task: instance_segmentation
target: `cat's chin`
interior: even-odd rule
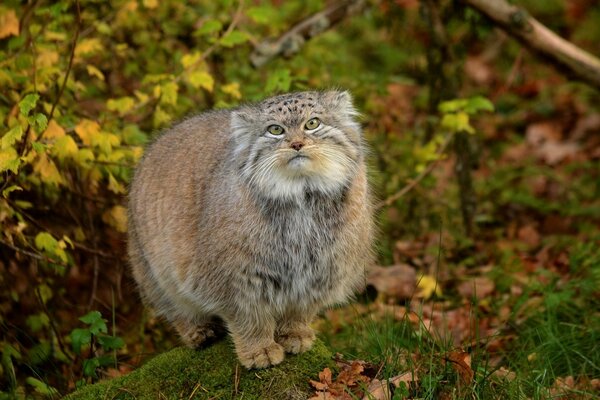
[[[295,171],[302,172],[306,170],[311,164],[311,160],[309,156],[299,154],[295,156],[290,158],[287,162],[287,167],[292,170]]]
[[[258,188],[261,193],[262,197],[275,200],[296,201],[304,198],[306,192],[318,192],[327,195],[336,195],[347,186],[348,177],[326,175],[316,174],[305,165],[312,162],[308,159],[299,159],[291,163],[292,165],[282,171],[273,173],[268,179],[261,181]]]

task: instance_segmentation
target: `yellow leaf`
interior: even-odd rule
[[[107,108],[112,111],[116,111],[122,116],[126,114],[135,107],[135,102],[134,98],[126,96],[127,97],[123,97],[116,99],[109,99],[107,102]]]
[[[136,162],[140,160],[142,156],[144,151],[143,147],[139,146],[136,146],[131,148],[131,153],[133,157],[133,160]]]
[[[158,0],[143,0],[143,4],[145,8],[152,9],[158,7]]]
[[[75,131],[81,139],[85,145],[91,145],[92,141],[92,138],[98,134],[100,130],[100,125],[96,122],[88,119],[84,119],[75,127]]]
[[[153,123],[155,127],[158,127],[170,121],[172,117],[159,106],[157,106],[154,113],[153,119]]]
[[[99,69],[92,65],[87,64],[86,69],[89,75],[97,78],[103,81],[105,80],[105,78],[103,74]]]
[[[114,193],[117,194],[125,194],[126,190],[124,186],[116,180],[112,174],[109,174],[109,180],[108,189]]]
[[[0,14],[0,39],[2,39],[12,35],[17,36],[19,35],[20,28],[19,27],[19,21],[14,10],[11,9],[4,11]]]
[[[84,39],[80,41],[77,45],[75,49],[75,56],[91,55],[100,51],[103,50],[103,46],[99,38],[87,38],[89,39]]]
[[[78,165],[84,168],[89,168],[91,163],[95,158],[93,152],[89,149],[85,148],[83,149],[79,149],[76,155],[74,155],[74,158]]]
[[[161,93],[160,102],[163,104],[167,104],[176,105],[177,101],[178,93],[178,87],[177,83],[173,82],[168,82],[161,85]]]
[[[49,50],[41,50],[38,55],[36,60],[38,68],[39,67],[49,67],[54,65],[58,62],[59,58],[59,54],[55,51]]]
[[[111,133],[101,132],[91,137],[91,143],[94,147],[98,147],[105,154],[110,154],[114,146],[118,146],[120,143],[120,138],[116,135]]]
[[[51,120],[50,120],[48,124],[45,132],[43,133],[43,137],[47,139],[59,138],[65,136],[65,130],[53,119]]]
[[[149,97],[146,93],[137,90],[135,91],[134,92],[135,96],[136,96],[140,103],[144,104],[148,101]]]
[[[193,65],[197,63],[201,60],[201,53],[197,51],[195,51],[190,53],[183,55],[181,59],[181,63],[184,69],[186,69]]]
[[[16,151],[12,146],[6,149],[0,150],[0,172],[4,171],[9,170],[16,174],[18,170],[20,164],[20,160],[18,155]]]
[[[242,96],[240,91],[240,87],[239,83],[235,82],[228,84],[222,86],[221,89],[223,92],[238,100],[241,99]]]
[[[205,89],[210,92],[212,92],[214,85],[214,80],[212,76],[206,71],[199,70],[197,71],[190,72],[186,74],[187,81],[196,89],[201,87]]]
[[[64,41],[67,39],[67,35],[63,32],[45,31],[44,36],[47,40],[52,41]]]
[[[428,275],[423,275],[419,278],[418,282],[419,294],[418,292],[417,297],[428,299],[432,297],[435,293],[437,296],[441,296],[442,292],[440,287],[435,277]]]
[[[40,177],[43,182],[56,185],[62,184],[63,180],[55,164],[45,153],[41,153],[33,165],[33,169]]]
[[[77,155],[79,150],[77,145],[71,136],[66,135],[56,140],[52,149],[52,153],[56,155],[61,161],[68,157],[68,158],[72,158]]]
[[[114,228],[119,232],[123,233],[127,232],[127,213],[125,207],[117,205],[103,213],[102,218],[103,221]]]

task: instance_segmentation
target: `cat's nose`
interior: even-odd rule
[[[300,141],[295,141],[290,144],[290,146],[291,148],[297,151],[299,151],[304,145],[304,143]]]

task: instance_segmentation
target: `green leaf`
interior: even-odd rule
[[[2,355],[2,364],[4,364],[4,361],[7,360],[14,359],[18,360],[22,357],[19,351],[14,347],[10,344],[5,342],[0,342],[1,348],[0,352]]]
[[[480,111],[487,111],[494,112],[494,107],[493,103],[489,100],[481,96],[474,96],[476,97],[469,98],[465,107],[464,106],[464,111],[469,114],[474,114]]]
[[[28,353],[29,362],[35,365],[41,364],[49,360],[52,354],[52,348],[51,344],[47,341],[43,341],[30,349]]]
[[[57,249],[58,243],[56,239],[48,232],[41,232],[36,235],[35,242],[36,247],[40,250],[42,250],[52,255],[55,254],[55,250]]]
[[[45,153],[48,146],[46,144],[38,142],[32,142],[31,144],[34,151],[38,153]]]
[[[70,335],[71,341],[71,345],[74,352],[79,355],[81,351],[82,346],[89,344],[91,341],[91,333],[89,329],[76,328],[71,331]]]
[[[58,396],[58,391],[44,382],[32,377],[27,377],[25,382],[32,386],[33,386],[35,392],[42,395],[47,396]]]
[[[240,44],[244,43],[249,40],[249,36],[247,33],[239,31],[232,31],[225,36],[220,39],[220,44],[225,47],[230,48]]]
[[[467,132],[474,135],[475,131],[474,128],[470,124],[469,117],[466,112],[460,112],[455,114],[448,114],[444,115],[441,122],[441,126],[455,133],[462,132]]]
[[[80,149],[74,157],[74,159],[78,165],[84,168],[88,168],[90,167],[90,163],[95,159],[94,153],[90,149],[84,148]]]
[[[2,136],[0,148],[4,150],[10,148],[15,143],[21,139],[24,132],[20,124],[15,125],[15,126]]]
[[[48,122],[47,118],[44,114],[40,113],[36,113],[34,116],[28,117],[28,122],[35,128],[36,132],[42,132],[47,128]]]
[[[98,365],[101,367],[103,367],[116,364],[115,363],[115,359],[112,355],[106,354],[96,357],[98,361]]]
[[[122,134],[124,142],[129,145],[141,145],[146,143],[148,139],[147,135],[143,133],[140,129],[138,125],[131,124],[124,127]]]
[[[46,327],[48,327],[50,322],[47,314],[43,313],[27,316],[26,323],[33,333],[37,332]]]
[[[92,334],[96,335],[101,332],[103,333],[107,333],[107,329],[106,320],[102,318],[101,312],[97,311],[92,311],[84,316],[79,318],[79,320],[89,325],[89,329]]]
[[[19,102],[19,106],[20,112],[23,116],[27,117],[31,111],[32,110],[36,107],[37,102],[39,99],[39,95],[36,93],[32,94],[28,94]]]
[[[83,372],[85,376],[97,378],[96,370],[99,366],[100,368],[100,363],[97,357],[95,357],[90,359],[84,360],[83,365]]]
[[[103,335],[99,335],[97,339],[98,339],[98,343],[106,350],[114,350],[118,349],[123,348],[125,344],[122,338],[114,336]]]
[[[194,32],[194,35],[208,35],[222,30],[223,26],[221,22],[217,20],[209,20],[205,22],[204,22],[202,26]]]
[[[173,82],[167,82],[161,85],[161,95],[160,100],[161,104],[165,104],[176,105],[177,103],[178,91],[178,87],[177,83]]]
[[[292,82],[290,70],[286,69],[280,69],[273,72],[270,76],[266,84],[265,90],[267,93],[278,92],[285,92],[289,91]]]
[[[23,188],[17,185],[11,185],[2,191],[2,194],[4,198],[8,198],[9,194],[14,191],[23,191]]]
[[[252,7],[247,10],[247,15],[254,21],[259,24],[268,24],[278,18],[278,13],[273,7],[269,6],[258,6],[256,7]]]
[[[447,101],[441,102],[438,106],[439,111],[443,113],[453,113],[463,109],[467,104],[469,100],[463,99],[455,99]]]
[[[53,296],[53,291],[47,284],[43,283],[37,287],[37,290],[43,304],[46,304]]]

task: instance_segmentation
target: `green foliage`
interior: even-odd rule
[[[105,319],[103,319],[101,313],[97,311],[92,311],[78,319],[88,325],[86,328],[77,328],[72,331],[70,335],[72,350],[78,355],[82,355],[82,348],[90,346],[93,354],[97,351],[106,352],[117,350],[123,348],[125,344],[122,338],[114,336],[107,335],[108,330]],[[115,365],[117,361],[114,354],[100,354],[83,360],[83,375],[88,378],[96,378],[98,377],[96,372],[98,368]]]
[[[475,130],[470,123],[470,115],[473,115],[481,111],[494,111],[494,105],[487,99],[481,96],[477,96],[466,99],[458,99],[441,102],[439,105],[439,110],[442,114],[441,127],[446,129],[453,133],[466,132],[470,134],[474,134]]]

